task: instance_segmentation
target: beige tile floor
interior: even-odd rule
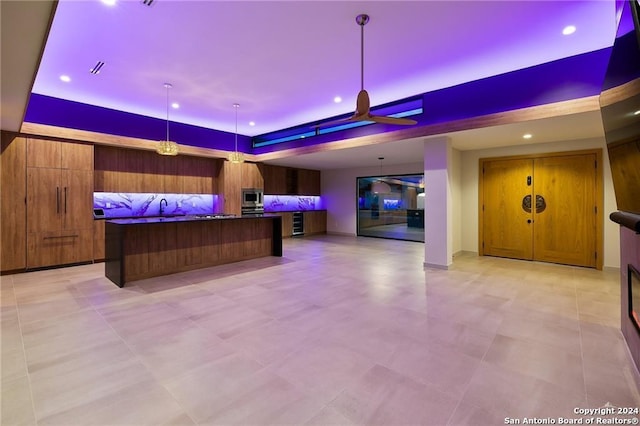
[[[598,408],[608,403],[621,407],[640,407],[635,371],[630,362],[619,330],[619,285],[617,272],[467,255],[457,256],[450,271],[423,270],[423,244],[368,238],[323,236],[284,241],[284,258],[266,258],[137,282],[120,289],[103,277],[103,263],[1,277],[2,373],[2,425],[110,425],[277,424],[492,425],[505,424],[505,418],[577,418],[573,408]]]

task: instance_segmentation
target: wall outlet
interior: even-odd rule
[[[180,201],[178,201],[177,205],[178,207],[182,207],[182,202]]]
[[[106,203],[106,208],[111,208],[111,203],[109,202]]]
[[[195,207],[196,205],[196,203],[194,202],[192,202],[192,207]]]

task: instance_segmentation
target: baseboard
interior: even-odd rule
[[[356,237],[356,234],[352,233],[340,232],[331,231],[327,231],[326,234],[329,235],[341,236]]]
[[[445,265],[433,264],[425,262],[423,264],[423,268],[436,269],[444,270],[448,270],[450,266],[451,265]]]

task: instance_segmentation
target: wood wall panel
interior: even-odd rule
[[[0,267],[2,271],[8,271],[26,268],[26,157],[27,153],[26,146],[26,139],[9,133],[2,132],[1,151],[0,161],[1,167],[0,185],[1,211],[0,231],[2,236],[0,250]]]
[[[197,224],[191,223],[177,223],[177,234],[179,237],[176,242],[176,260],[178,266],[185,266],[198,265],[203,263],[203,253],[205,250],[204,243],[207,231],[203,231],[202,227]]]
[[[157,224],[148,225],[148,247],[154,253],[153,256],[149,256],[148,263],[150,270],[165,273],[170,273],[176,271],[178,267],[176,250],[178,237],[176,223],[161,223]]]
[[[123,244],[126,255],[124,260],[125,264],[124,267],[128,275],[133,280],[148,276],[150,272],[149,263],[149,248],[148,239],[149,231],[144,227],[128,227],[125,231],[126,236]]]
[[[203,243],[201,255],[204,263],[210,262],[210,264],[217,264],[221,262],[220,249],[220,224],[216,222],[211,222],[201,228],[201,234],[203,239]]]
[[[93,242],[94,246],[93,249],[93,253],[94,261],[103,261],[105,258],[105,220],[94,220],[93,227],[93,232],[94,238]]]

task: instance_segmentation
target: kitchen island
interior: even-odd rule
[[[120,287],[132,281],[255,258],[270,256],[282,256],[282,225],[280,216],[266,214],[258,216],[230,216],[210,215],[116,219],[105,221],[105,276]]]

